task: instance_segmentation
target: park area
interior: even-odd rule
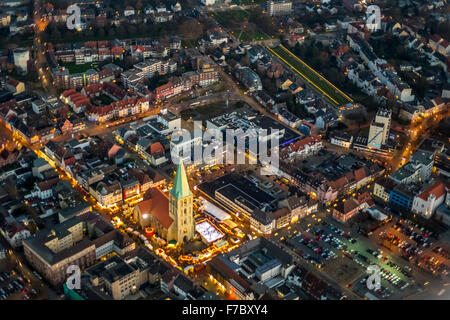
[[[262,4],[266,2],[265,0],[232,0],[232,3],[239,6],[244,6],[251,5]]]
[[[260,30],[254,23],[248,22],[249,18],[249,12],[239,9],[235,10],[229,11],[224,11],[213,13],[212,16],[219,24],[225,28],[230,30],[231,32],[239,41],[248,42],[260,40],[267,40],[271,38],[270,36]]]
[[[61,66],[63,66],[68,69],[71,74],[82,73],[83,73],[90,69],[96,69],[97,65],[93,63],[77,64],[73,62],[69,63],[66,63]]]
[[[279,46],[275,48],[268,48],[268,50],[285,63],[289,66],[297,73],[308,83],[310,84],[320,93],[324,95],[336,105],[338,106],[347,104],[354,101],[347,95],[337,88],[317,72],[283,46]]]
[[[209,104],[201,106],[194,108],[188,108],[181,111],[180,114],[183,120],[189,120],[187,119],[198,120],[206,120],[220,115],[228,109],[225,102],[219,102],[215,103]]]

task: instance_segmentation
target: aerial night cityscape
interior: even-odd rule
[[[171,302],[178,306],[167,319],[230,316],[276,317],[274,299],[278,309],[319,299],[324,306],[331,300],[450,300],[450,4],[442,0],[0,0],[0,301],[5,310],[10,300],[98,300],[146,301],[154,307]]]

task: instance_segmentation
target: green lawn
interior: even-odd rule
[[[232,3],[238,5],[245,5],[258,4],[262,4],[266,2],[266,0],[233,0]]]
[[[280,46],[269,49],[279,58],[281,58],[291,66],[296,69],[297,73],[317,90],[326,96],[337,105],[344,105],[353,101],[338,89],[336,88],[324,78],[320,75],[311,69],[303,62],[297,59],[295,55],[286,49]]]
[[[270,39],[270,36],[258,30],[253,31],[249,31],[243,28],[245,20],[247,19],[249,14],[243,10],[240,9],[236,10],[217,12],[210,15],[221,25],[225,28],[232,31],[232,33],[236,38],[241,34],[239,41],[248,42],[259,40],[266,40]],[[242,30],[245,30],[241,33],[241,32]]]
[[[236,27],[242,24],[247,17],[248,17],[248,13],[246,11],[238,9],[238,10],[223,11],[214,13],[211,14],[212,17],[224,27]]]
[[[108,105],[115,101],[110,97],[104,94],[102,94],[100,95],[93,100],[99,101],[101,105]]]
[[[70,73],[72,74],[77,73],[82,73],[88,70],[89,69],[95,69],[96,65],[92,64],[94,63],[79,64],[75,64],[73,61],[72,63],[67,63],[62,65],[67,68],[68,68]]]
[[[245,42],[249,42],[259,40],[267,40],[271,38],[267,35],[258,31],[251,32],[244,30],[238,40]],[[234,30],[233,33],[237,38],[242,30]]]

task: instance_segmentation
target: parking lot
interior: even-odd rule
[[[409,221],[400,219],[399,221],[394,220],[384,226],[376,231],[376,238],[386,247],[398,253],[402,256],[409,260],[422,254],[426,249],[431,247],[436,242],[436,238],[433,233],[423,228],[419,228],[419,226],[414,225]]]
[[[431,232],[408,221],[401,219],[397,221],[393,221],[376,231],[374,238],[381,244],[388,249],[402,257],[407,261],[418,266],[423,270],[436,276],[447,276],[450,270],[449,259],[450,255],[448,246],[444,243],[438,240],[436,236]]]
[[[25,300],[33,298],[38,293],[33,289],[32,289],[22,276],[18,275],[14,270],[10,272],[0,272],[0,300],[4,300],[9,299],[14,300],[23,299]]]
[[[304,218],[299,223],[283,229],[278,232],[275,237],[279,241],[301,256],[307,261],[332,277],[340,284],[363,296],[368,290],[364,279],[369,275],[366,271],[369,265],[376,265],[380,267],[382,288],[376,292],[370,292],[379,299],[397,299],[409,294],[417,288],[414,283],[414,274],[409,260],[402,259],[396,254],[373,241],[356,233],[347,226],[336,221],[322,212]]]

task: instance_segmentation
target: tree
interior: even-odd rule
[[[107,33],[108,38],[115,38],[117,35],[116,28],[114,27],[107,27],[106,31]]]
[[[124,57],[124,64],[126,69],[128,69],[132,67],[133,65],[133,59],[131,55],[128,55]]]
[[[105,29],[103,28],[99,28],[97,32],[96,31],[97,38],[102,39],[106,38],[105,37]]]
[[[243,66],[249,66],[250,64],[250,58],[246,55],[241,58],[239,63]]]
[[[195,19],[190,19],[185,21],[179,26],[178,30],[179,34],[185,38],[186,40],[191,41],[195,40],[201,37],[203,33],[203,26],[200,22]]]
[[[136,7],[136,9],[140,11],[142,9],[143,5],[141,0],[138,0],[135,7]]]

